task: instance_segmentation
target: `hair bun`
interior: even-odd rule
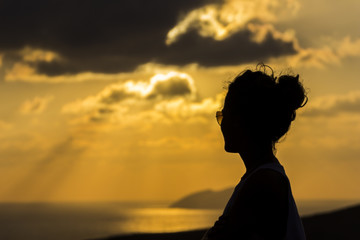
[[[288,109],[294,111],[297,109],[304,106],[305,105],[307,101],[307,97],[304,89],[302,85],[299,81],[299,75],[296,76],[296,77],[288,75],[283,75],[278,78],[278,82],[277,85],[280,92],[280,94],[283,98],[285,106],[286,105],[291,109]]]

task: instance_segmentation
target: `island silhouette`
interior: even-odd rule
[[[226,189],[218,191],[208,190],[193,193],[186,196],[176,201],[169,206],[169,207],[174,208],[183,208],[206,209],[223,209],[234,190],[234,186]]]

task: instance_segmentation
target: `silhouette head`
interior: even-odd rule
[[[219,114],[222,115],[221,128],[225,142],[225,150],[229,152],[240,152],[243,147],[247,147],[251,144],[258,147],[267,146],[271,146],[275,150],[275,145],[279,140],[289,129],[291,122],[296,118],[296,110],[306,104],[307,98],[304,88],[299,80],[299,76],[282,75],[277,78],[266,73],[266,68],[272,69],[265,65],[261,65],[263,71],[256,71],[246,70],[235,78],[229,85],[223,109]]]

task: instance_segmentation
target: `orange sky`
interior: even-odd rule
[[[90,17],[71,4],[64,5],[69,22],[65,27],[57,25],[53,6],[45,5],[37,11],[42,20],[40,26],[33,13],[22,10],[27,17],[18,21],[2,19],[3,24],[11,26],[6,40],[0,40],[0,177],[0,201],[106,201],[129,200],[174,200],[192,192],[207,189],[218,190],[236,185],[245,170],[239,156],[224,152],[222,135],[215,119],[215,112],[221,109],[226,85],[236,74],[247,68],[253,69],[260,60],[273,67],[276,74],[287,72],[299,73],[309,93],[309,104],[297,114],[297,118],[284,141],[278,144],[277,156],[285,167],[291,181],[294,195],[298,199],[359,199],[360,162],[360,82],[358,78],[360,59],[360,35],[357,13],[360,3],[350,0],[337,3],[322,1],[312,2],[308,0],[277,1],[259,0],[250,2],[243,0],[210,1],[192,5],[191,1],[176,2],[171,10],[164,1],[159,0],[148,6],[122,6],[130,12],[127,22],[117,18],[118,5],[87,6],[86,10],[99,11],[97,16],[109,12],[102,20]],[[160,11],[168,11],[172,14],[153,15],[145,9],[153,7]],[[140,15],[130,15],[133,9],[142,10]],[[15,6],[7,6],[7,11],[16,10]],[[83,18],[90,22],[86,26],[81,23]],[[169,27],[164,21],[169,17]],[[135,35],[133,29],[140,29]]]

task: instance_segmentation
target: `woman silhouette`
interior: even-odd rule
[[[288,130],[296,115],[295,110],[306,105],[307,99],[303,86],[299,81],[299,76],[282,75],[278,79],[274,78],[272,69],[262,63],[258,71],[247,70],[235,78],[229,86],[222,111],[217,112],[217,120],[220,125],[225,143],[225,151],[233,153],[239,153],[246,167],[246,171],[227,204],[222,215],[206,233],[202,240],[220,239],[224,240],[233,239],[246,240],[253,239],[300,240],[305,239],[303,227],[293,198],[289,181],[283,168],[274,154],[275,144]],[[267,69],[271,69],[272,75],[265,74]]]

